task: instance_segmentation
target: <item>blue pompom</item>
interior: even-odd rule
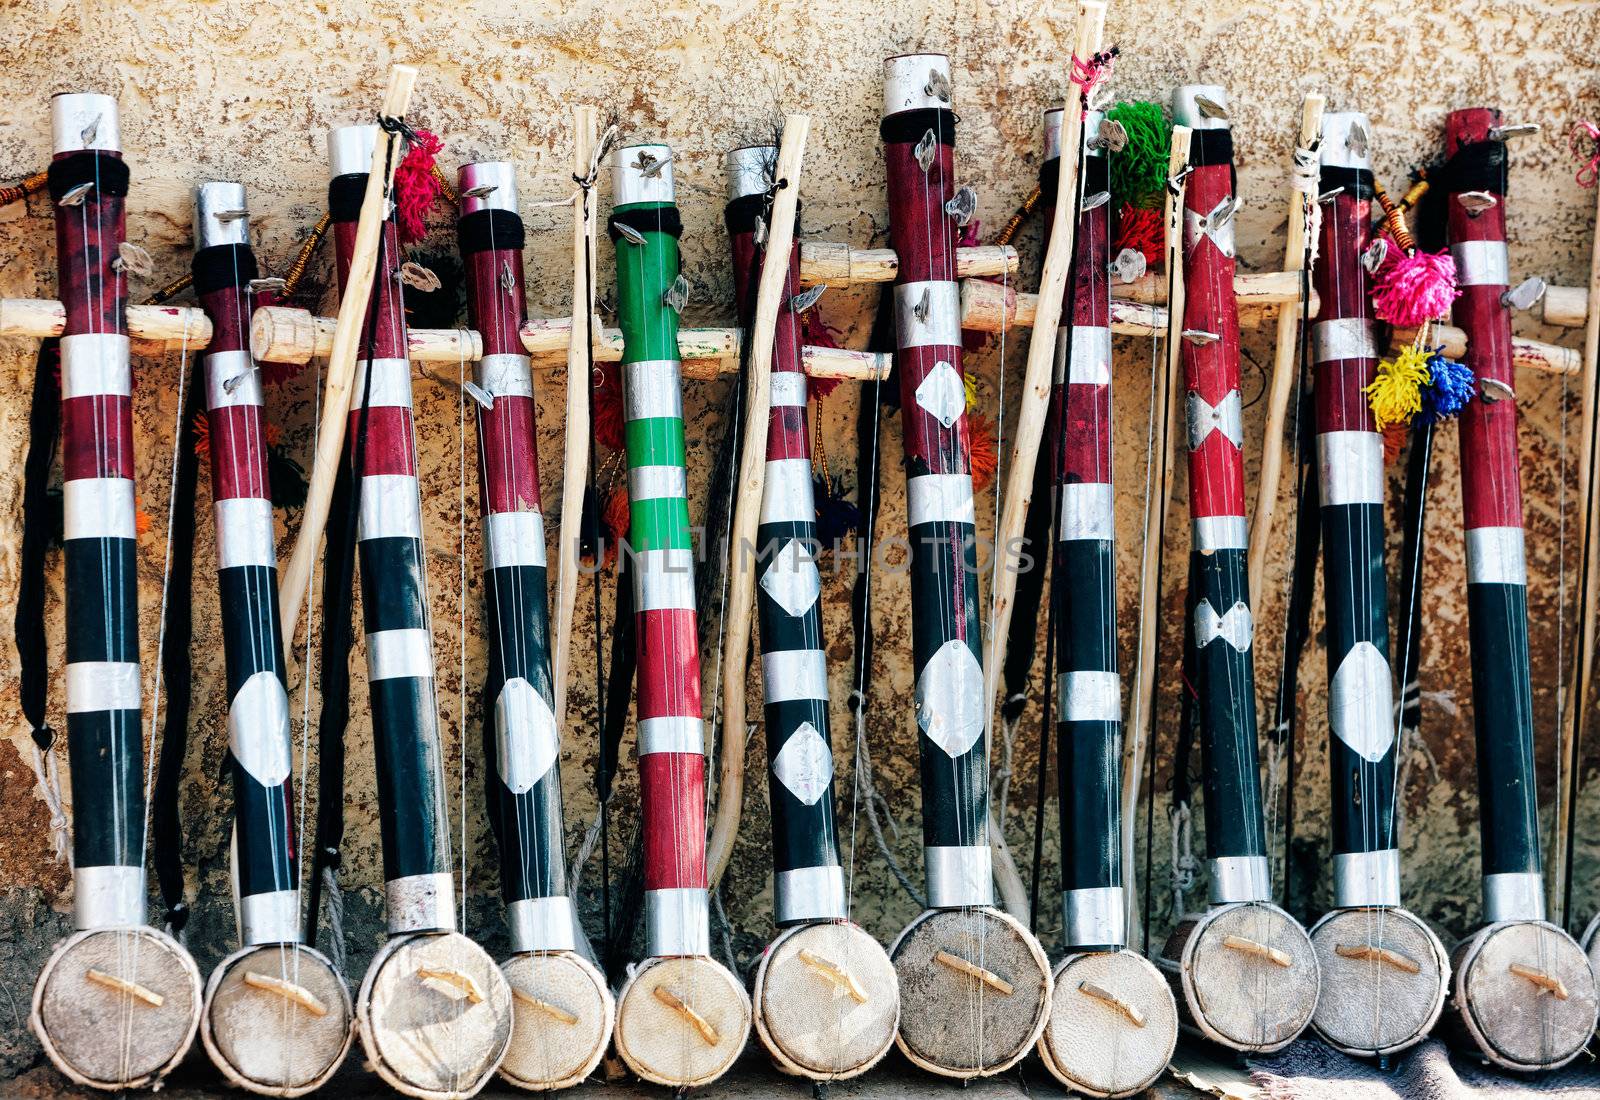
[[[1429,358],[1427,363],[1430,374],[1430,382],[1421,388],[1422,416],[1433,422],[1447,420],[1459,414],[1473,398],[1476,390],[1475,377],[1471,369],[1463,363],[1443,357],[1440,347]]]

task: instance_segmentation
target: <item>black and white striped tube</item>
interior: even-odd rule
[[[357,536],[384,867],[387,927],[392,934],[456,929],[448,811],[439,730],[413,426],[411,375],[400,286],[394,275],[401,260],[393,221],[384,225],[373,293],[376,300],[361,338],[356,366],[349,426],[349,452],[360,464],[356,471],[360,504]],[[377,129],[371,125],[337,128],[330,133],[330,202],[341,275],[347,270]]]
[[[248,351],[249,283],[258,273],[250,245],[245,189],[241,183],[207,182],[195,189],[195,292],[213,323],[213,340],[203,362],[211,457],[219,591],[228,697],[228,730],[235,810],[234,868],[240,941],[243,946],[300,942],[301,928],[295,833],[290,716],[279,622],[274,517],[268,474],[262,377]]]

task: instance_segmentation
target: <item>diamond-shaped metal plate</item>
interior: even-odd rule
[[[1352,750],[1368,761],[1376,763],[1384,758],[1394,740],[1392,683],[1390,667],[1380,651],[1370,641],[1360,641],[1345,655],[1331,681],[1328,706],[1330,724],[1335,735]]]
[[[779,781],[799,800],[807,806],[814,805],[824,794],[833,774],[833,761],[829,745],[814,725],[807,721],[802,723],[783,745],[772,764],[772,771]]]
[[[553,713],[542,695],[525,678],[513,677],[504,684],[495,705],[495,722],[498,772],[506,787],[515,794],[526,793],[547,773],[556,761],[559,749]]]
[[[921,731],[953,759],[968,751],[984,732],[983,699],[983,674],[980,664],[964,641],[952,640],[945,643],[923,667],[919,675],[915,692],[917,720]]]
[[[950,362],[940,359],[924,378],[917,388],[915,395],[918,405],[939,420],[943,426],[950,427],[966,408],[965,388],[960,374]]]
[[[775,556],[759,582],[762,589],[792,617],[800,617],[812,608],[820,594],[820,578],[815,562],[798,540],[790,538]]]

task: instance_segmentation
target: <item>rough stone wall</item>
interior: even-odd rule
[[[810,111],[814,127],[803,179],[805,237],[881,245],[887,228],[877,133],[881,58],[914,49],[950,51],[959,113],[958,172],[980,192],[980,218],[995,228],[1029,190],[1040,162],[1040,111],[1060,94],[1072,20],[1068,6],[1014,0],[957,0],[937,8],[917,2],[669,0],[641,10],[587,0],[560,6],[457,0],[10,2],[0,55],[0,177],[19,177],[47,163],[49,93],[93,89],[117,94],[133,181],[128,230],[157,263],[135,300],[188,268],[191,186],[208,178],[246,182],[258,251],[269,267],[283,264],[324,205],[327,128],[370,116],[390,60],[423,68],[412,118],[445,136],[447,167],[478,157],[516,160],[529,232],[529,306],[535,317],[566,314],[570,285],[569,210],[548,203],[569,195],[570,104],[588,101],[615,115],[624,135],[674,146],[693,323],[728,323],[733,293],[722,218],[722,152],[771,131],[782,109]],[[1512,270],[1571,285],[1586,280],[1593,199],[1574,184],[1564,131],[1600,109],[1591,63],[1600,44],[1600,8],[1566,2],[1174,3],[1112,4],[1106,38],[1123,46],[1114,88],[1119,97],[1166,99],[1173,84],[1204,79],[1230,89],[1238,154],[1241,270],[1280,267],[1290,147],[1304,92],[1325,91],[1331,108],[1369,112],[1377,171],[1390,182],[1439,152],[1445,111],[1485,103],[1545,129],[1513,147],[1510,217]],[[1409,903],[1453,936],[1478,915],[1476,805],[1455,432],[1440,437],[1428,534],[1424,734],[1406,772],[1404,853]],[[417,416],[446,759],[465,772],[469,931],[502,949],[492,850],[482,811],[478,686],[485,669],[476,523],[467,522],[464,612],[460,576],[458,396],[452,387],[418,379]],[[1520,384],[1540,793],[1550,807],[1558,693],[1575,604],[1577,394],[1569,382],[1525,373]],[[11,646],[0,666],[0,850],[8,893],[0,905],[0,978],[14,1010],[0,1013],[0,1077],[36,1056],[21,1027],[33,975],[70,916],[69,875],[47,855],[46,813],[32,782]],[[196,552],[194,710],[182,805],[194,917],[188,939],[205,971],[229,949],[228,790],[218,780],[226,718],[209,512],[204,507]],[[878,651],[867,731],[899,861],[921,882],[907,581],[885,569],[875,578]],[[180,354],[137,362],[136,441],[140,502],[154,522],[139,557],[147,700],[151,700]],[[871,932],[890,940],[914,913],[852,807],[847,575],[825,582],[843,835],[853,846],[854,914]],[[1302,724],[1295,785],[1294,910],[1309,918],[1327,905],[1325,664],[1315,636],[1301,673]],[[363,677],[357,672],[349,753],[345,871],[352,967],[359,973],[380,935],[377,819]],[[1131,667],[1151,345],[1126,338],[1117,344],[1119,559],[1125,668]],[[740,838],[724,897],[733,946],[747,963],[770,935],[766,794],[758,729]],[[15,592],[32,344],[9,340],[0,353],[0,592]],[[569,849],[592,817],[595,701],[590,635],[580,627],[563,759]],[[55,287],[50,209],[38,198],[0,211],[0,295],[50,297]],[[1257,686],[1267,715],[1279,660],[1292,504],[1287,476],[1259,616]],[[1170,923],[1166,814],[1178,676],[1168,660],[1158,715],[1152,921],[1158,938]],[[688,384],[692,510],[702,516],[729,383]],[[1007,835],[1026,867],[1031,840],[1038,709],[1017,731]],[[1244,348],[1247,454],[1253,491],[1271,346],[1265,328],[1249,328]],[[552,538],[560,511],[561,374],[541,385],[543,487]],[[968,358],[986,410],[1017,393],[1027,336]],[[856,396],[843,387],[821,413],[829,466],[853,485]],[[272,394],[270,410],[293,454],[309,455],[311,373]],[[1175,521],[1160,599],[1164,654],[1176,653],[1186,541]],[[824,311],[853,347],[864,342],[875,293],[830,290]],[[897,417],[884,420],[886,533],[904,528]],[[1600,841],[1580,830],[1575,913],[1600,906]],[[1046,814],[1041,934],[1058,947],[1055,812]],[[62,665],[60,556],[48,575],[52,668]],[[596,928],[598,860],[583,877],[581,906]],[[1037,277],[1037,228],[1021,239],[1027,286]],[[626,820],[638,791],[626,767],[616,805]],[[1523,315],[1519,331],[1575,344],[1578,334],[1541,330]],[[450,219],[440,216],[432,245],[453,249]],[[1600,815],[1600,787],[1589,787],[1581,821]],[[611,287],[610,248],[601,246],[599,286]],[[280,515],[280,554],[299,516]],[[1591,739],[1585,768],[1600,764],[1600,739]],[[586,590],[576,620],[593,621]],[[1186,506],[1180,472],[1174,516]]]

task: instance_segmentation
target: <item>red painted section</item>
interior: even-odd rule
[[[778,312],[774,340],[772,369],[774,373],[803,373],[801,354],[802,339],[799,315],[785,307],[799,290],[799,241],[790,251],[789,265],[782,294],[783,305]],[[767,460],[810,458],[810,447],[805,406],[773,407],[770,411],[766,455]],[[736,298],[740,317],[749,317],[759,277],[756,267],[757,255],[753,233],[740,233],[732,238]]]
[[[1111,385],[1058,382],[1053,387],[1050,424],[1053,429],[1047,436],[1056,458],[1056,484],[1109,484],[1112,480],[1111,457]],[[1074,241],[1075,263],[1074,288],[1064,304],[1070,306],[1073,327],[1108,328],[1110,323],[1110,201],[1088,211],[1079,213]],[[1054,225],[1053,208],[1045,225]]]
[[[358,405],[349,415],[348,440],[352,460],[359,454],[362,460],[358,473],[362,476],[400,474],[416,476],[412,414],[410,409],[396,406],[378,406],[364,412]],[[366,441],[363,449],[361,438],[363,414],[366,418]]]
[[[1311,324],[1333,319],[1360,318],[1372,321],[1371,278],[1360,258],[1371,240],[1371,201],[1343,193],[1324,206],[1318,258],[1313,270],[1313,282],[1322,304],[1320,314]],[[1369,399],[1364,390],[1376,375],[1376,358],[1357,358],[1314,363],[1317,432],[1375,430]]]
[[[55,208],[58,273],[58,295],[66,310],[65,336],[92,333],[125,333],[126,276],[112,267],[125,236],[125,198],[102,195],[97,188],[89,192],[80,206]],[[119,153],[101,152],[103,157],[120,159]],[[65,153],[54,159],[62,159],[79,154]]]
[[[484,514],[540,510],[539,478],[536,451],[536,404],[531,398],[513,395],[503,395],[495,399],[493,410],[479,410],[479,438],[480,502]]]
[[[1184,339],[1180,351],[1187,393],[1198,395],[1213,407],[1221,403],[1226,395],[1239,389],[1239,353],[1237,308],[1233,288],[1235,262],[1203,235],[1191,249],[1186,245],[1183,258],[1186,296],[1183,329],[1215,333],[1221,339],[1201,346]],[[1243,455],[1220,431],[1211,433],[1203,445],[1188,455],[1191,516],[1245,516]],[[1231,168],[1227,163],[1197,167],[1189,175],[1185,198],[1185,209],[1205,216],[1232,193]]]
[[[261,406],[235,406],[211,410],[208,415],[213,498],[217,500],[239,498],[271,499],[268,479],[264,413]]]
[[[708,884],[704,854],[705,826],[704,778],[705,757],[697,753],[655,753],[639,757],[641,799],[650,828],[643,829],[645,889],[707,888]]]
[[[1474,399],[1462,413],[1459,424],[1465,528],[1523,526],[1518,447],[1518,413],[1515,399],[1505,396],[1494,403]],[[1452,310],[1452,321],[1467,334],[1468,346],[1465,361],[1479,379],[1499,380],[1515,392],[1515,376],[1511,356],[1510,310],[1498,302],[1504,286],[1463,286]],[[1453,197],[1447,203],[1447,233],[1451,243],[1476,240],[1505,241],[1505,197],[1473,218]],[[1475,107],[1447,115],[1446,142],[1447,155],[1453,155],[1463,145],[1484,141],[1491,127],[1501,124],[1499,111]]]
[[[636,715],[639,720],[656,717],[702,717],[696,612],[685,609],[641,611],[636,614],[639,675],[636,702]]]
[[[375,314],[369,300],[357,355],[358,359],[407,358],[408,352],[400,284],[396,278],[388,274],[375,280],[373,292],[379,303]],[[342,293],[348,277],[358,222],[334,222],[332,229],[335,246],[337,281]],[[400,262],[396,227],[392,221],[384,224],[378,267],[379,272],[391,273],[397,270]]]
[[[463,256],[471,319],[482,337],[484,354],[527,354],[519,334],[526,313],[522,253],[516,250],[496,249]],[[504,284],[509,272],[509,290]]]
[[[66,399],[62,403],[61,438],[63,480],[111,477],[134,478],[134,465],[130,398],[123,396],[101,395]]]
[[[250,310],[245,300],[245,292],[235,287],[226,287],[201,296],[198,302],[212,324],[213,335],[205,354],[247,350],[249,345]]]

